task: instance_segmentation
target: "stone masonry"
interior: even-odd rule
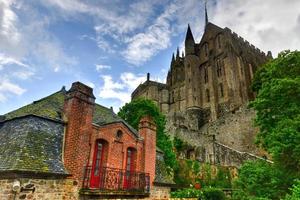
[[[227,156],[220,164],[239,166],[243,161],[244,156],[240,156],[239,159],[230,158],[231,155],[237,155],[245,153],[249,153],[261,156],[266,154],[254,145],[254,139],[258,130],[253,126],[253,119],[255,116],[255,112],[247,107],[248,101],[255,99],[255,93],[251,91],[250,87],[254,74],[258,68],[272,58],[271,51],[266,54],[255,47],[232,31],[228,28],[221,28],[214,24],[206,21],[206,23],[203,35],[199,43],[195,42],[190,26],[188,26],[185,41],[185,55],[180,53],[177,48],[176,56],[173,54],[169,71],[166,79],[166,83],[160,83],[150,80],[150,74],[147,75],[147,80],[136,88],[132,94],[132,100],[142,97],[153,100],[159,108],[167,117],[167,132],[173,137],[177,137],[188,143],[191,147],[188,151],[194,150],[196,154],[196,158],[204,162],[208,162],[215,163],[217,158]],[[215,144],[219,144],[224,145],[223,150],[228,146],[230,154],[216,155]],[[238,160],[241,162],[229,162],[234,160]]]

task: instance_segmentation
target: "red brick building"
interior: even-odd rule
[[[69,91],[62,90],[26,106],[2,116],[0,123],[0,199],[12,199],[16,196],[22,199],[29,199],[33,198],[42,199],[83,199],[116,198],[168,198],[169,185],[173,182],[167,175],[163,160],[163,153],[156,148],[156,126],[148,115],[141,119],[138,131],[133,128],[109,109],[95,103],[95,99],[92,88],[75,81]],[[10,188],[14,183],[21,186],[14,190]]]

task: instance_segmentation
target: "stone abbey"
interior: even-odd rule
[[[216,163],[217,157],[215,147],[208,147],[219,141],[223,148],[236,152],[250,152],[256,154],[258,150],[253,145],[254,136],[256,131],[251,122],[254,112],[244,107],[251,100],[255,98],[255,94],[251,91],[250,87],[254,74],[258,68],[272,58],[271,51],[266,54],[257,48],[228,28],[222,28],[208,21],[207,11],[203,36],[198,44],[195,40],[190,27],[188,24],[185,41],[185,54],[180,55],[178,48],[176,56],[173,54],[169,71],[166,79],[166,83],[161,83],[150,80],[150,74],[147,75],[147,80],[136,88],[132,94],[132,100],[141,97],[153,100],[167,117],[168,121],[170,135],[178,137],[203,150],[207,153],[198,153],[198,158],[203,157],[205,161],[212,160]],[[236,116],[235,111],[243,112],[242,116]],[[237,118],[225,123],[223,122],[231,118]],[[230,160],[229,165],[234,164]],[[215,142],[211,142],[213,139],[208,138],[214,138]]]
[[[185,40],[185,55],[180,56],[179,49],[177,49],[176,57],[173,54],[166,84],[150,81],[149,76],[146,82],[138,87],[132,94],[132,99],[139,97],[146,97],[155,101],[162,112],[169,113],[191,109],[199,109],[208,114],[210,120],[215,120],[226,110],[233,110],[239,107],[243,104],[254,98],[255,94],[251,91],[250,87],[251,81],[256,70],[269,59],[272,57],[270,51],[267,55],[233,32],[228,28],[221,28],[207,21],[204,33],[199,44],[195,41],[189,25],[188,27]]]

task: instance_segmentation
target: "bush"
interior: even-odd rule
[[[188,188],[184,189],[178,190],[174,192],[171,192],[171,197],[174,198],[197,198],[200,200],[224,200],[226,199],[225,195],[222,190],[215,188],[206,188],[202,190],[200,190],[192,188]]]
[[[290,190],[291,190],[292,194],[290,194],[286,195],[285,199],[283,200],[299,200],[300,198],[300,180],[298,180],[293,186]]]
[[[171,197],[176,198],[199,198],[203,197],[202,191],[200,190],[199,190],[192,188],[184,188],[186,189],[181,189],[174,192],[171,192]]]
[[[222,190],[215,188],[205,188],[203,191],[203,198],[201,199],[206,200],[225,200],[226,198],[224,192]]]

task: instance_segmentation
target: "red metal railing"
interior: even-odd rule
[[[149,193],[150,186],[150,178],[148,173],[133,171],[128,171],[120,169],[111,168],[105,167],[101,168],[98,175],[99,177],[98,181],[91,184],[92,168],[91,166],[86,166],[84,172],[83,189],[90,189],[108,191],[110,192],[113,191],[138,192]]]

